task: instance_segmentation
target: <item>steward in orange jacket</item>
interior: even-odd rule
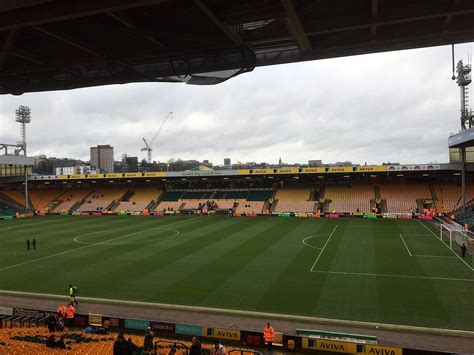
[[[67,309],[66,316],[68,325],[71,326],[73,325],[75,314],[75,308],[72,303],[71,304]]]
[[[267,347],[270,351],[272,347],[272,342],[274,341],[275,333],[275,332],[270,323],[267,323],[267,325],[264,329],[263,336],[264,334],[264,339],[267,344]]]
[[[67,307],[63,304],[61,304],[57,309],[58,314],[62,317],[65,318],[66,316],[67,311]]]

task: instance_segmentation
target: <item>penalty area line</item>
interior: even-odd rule
[[[402,236],[402,234],[400,234],[400,237],[402,241],[406,248],[406,249],[411,257],[413,256],[404,239]]]
[[[439,241],[445,246],[461,261],[472,271],[474,271],[474,268],[473,268],[462,258],[448,246],[442,241],[439,239],[437,235],[422,222],[418,218],[418,222],[425,228]]]
[[[341,275],[359,276],[382,277],[400,278],[419,279],[437,280],[448,281],[474,282],[474,279],[451,278],[441,277],[420,276],[412,275],[405,275],[387,274],[365,273],[350,272],[321,270],[315,270],[311,272],[317,273],[321,273]]]
[[[330,235],[323,247],[318,255],[318,256],[315,261],[310,270],[311,273],[318,262],[326,247],[332,237],[334,233],[338,227],[338,225],[336,225]]]

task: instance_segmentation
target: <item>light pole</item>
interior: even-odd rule
[[[21,123],[21,136],[22,140],[19,145],[21,146],[21,150],[23,150],[25,158],[27,156],[26,143],[26,124],[31,122],[31,109],[27,106],[19,106],[16,110],[16,122]],[[27,169],[26,164],[24,169],[25,185],[25,209],[28,213],[29,208],[28,197],[28,192]]]

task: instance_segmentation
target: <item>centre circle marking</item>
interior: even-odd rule
[[[315,238],[324,236],[328,236],[331,234],[327,233],[329,234],[322,234],[316,235],[305,237],[302,241],[302,243],[306,246],[315,249],[319,249],[319,250],[323,249],[321,247],[317,247],[310,244],[306,242],[308,240],[312,238]]]

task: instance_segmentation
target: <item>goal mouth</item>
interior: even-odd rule
[[[433,221],[434,226],[439,230],[437,237],[455,254],[474,271],[474,238],[468,231],[464,230],[461,226],[454,223],[450,224],[439,219]]]

